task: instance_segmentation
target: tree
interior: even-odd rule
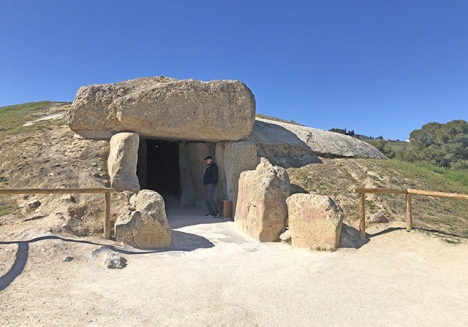
[[[375,140],[367,140],[367,142],[375,147],[381,152],[388,158],[393,158],[395,157],[395,153],[392,148],[388,143],[386,140],[381,139],[377,139]]]
[[[438,166],[449,168],[457,167],[457,168],[465,166],[468,159],[468,122],[461,120],[454,120],[445,124],[432,122],[425,125],[420,130],[414,130],[410,135],[410,140],[414,154],[421,161],[426,161]]]

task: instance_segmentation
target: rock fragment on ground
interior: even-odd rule
[[[103,262],[104,266],[110,269],[123,269],[127,264],[127,260],[119,254],[111,253],[112,252],[107,252]]]
[[[384,213],[380,211],[378,211],[378,212],[372,215],[369,220],[370,223],[388,223],[389,221],[386,217]]]

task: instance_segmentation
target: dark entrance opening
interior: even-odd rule
[[[146,185],[144,188],[153,190],[162,195],[166,203],[171,202],[169,203],[180,204],[181,186],[179,160],[179,145],[177,142],[173,142],[151,139],[146,139],[146,149],[140,149],[141,150],[146,150],[146,174],[136,172],[140,180],[140,185]],[[145,161],[144,155],[139,155],[139,161]],[[139,167],[144,166],[144,162],[139,162]]]

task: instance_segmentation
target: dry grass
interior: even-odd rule
[[[292,183],[302,187],[308,192],[327,195],[334,199],[343,209],[345,213],[345,220],[352,225],[356,225],[358,218],[358,195],[354,192],[354,188],[378,188],[419,189],[455,193],[468,194],[468,186],[464,181],[468,172],[438,172],[428,166],[412,164],[395,160],[349,159],[323,159],[324,164],[312,164],[301,168],[287,169]],[[462,237],[468,237],[468,202],[464,200],[451,199],[421,196],[413,196],[412,204],[413,214],[413,220],[415,227],[424,230]],[[366,218],[379,211],[383,212],[390,221],[403,221],[405,217],[405,195],[369,194],[366,197]]]

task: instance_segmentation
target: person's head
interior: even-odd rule
[[[207,165],[211,163],[212,163],[213,159],[213,158],[212,156],[208,156],[204,158],[205,161]]]

